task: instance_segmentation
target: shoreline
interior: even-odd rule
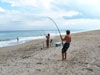
[[[17,43],[17,39],[7,40],[2,40],[4,41],[0,40],[1,47],[0,45],[0,49],[1,48],[12,46],[14,46],[22,44],[35,40],[45,40],[44,34],[43,36],[39,36],[31,37],[22,37],[24,38],[19,37],[20,39],[19,43],[18,41]],[[82,33],[83,32],[94,31],[96,30],[86,30],[84,31],[73,32],[70,34]],[[54,35],[52,35],[52,38],[54,38],[60,35],[58,34]],[[64,33],[62,33],[62,36],[66,34]],[[8,45],[3,45],[3,44],[7,44]],[[28,39],[25,39],[26,38]],[[30,38],[30,39],[29,40],[29,38]]]
[[[60,41],[60,37],[58,36],[53,39],[53,43],[52,47],[48,48],[44,47],[41,51],[41,47],[43,47],[43,45],[42,43],[46,40],[35,40],[22,44],[14,46],[4,47],[5,48],[0,48],[0,74],[3,75],[48,75],[46,74],[51,75],[99,75],[100,73],[100,39],[100,30],[95,30],[86,32],[71,34],[72,38],[72,41],[69,49],[68,50],[68,59],[62,62],[61,59],[61,52],[62,46],[58,47],[55,47],[55,42],[56,42]]]

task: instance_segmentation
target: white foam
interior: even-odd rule
[[[20,44],[33,40],[40,39],[44,39],[46,37],[44,36],[38,36],[36,37],[19,37],[19,41],[15,40],[17,39],[6,41],[1,41],[0,43],[0,47],[3,47],[16,45]]]
[[[45,39],[45,36],[36,36],[34,37],[19,37],[19,41],[17,43],[17,39],[6,41],[0,41],[0,47],[12,46],[15,45],[22,44],[29,41],[39,39]],[[59,33],[50,33],[50,37],[51,39],[55,37],[55,36],[59,36]],[[80,31],[76,32],[72,32],[72,34],[75,33],[86,32],[84,31]],[[65,35],[67,33],[61,33],[61,35]]]

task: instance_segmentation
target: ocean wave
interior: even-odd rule
[[[11,39],[7,40],[9,39],[5,40],[0,40],[0,47],[12,46],[15,45],[22,44],[29,41],[33,40],[42,39],[47,39],[44,37],[48,34],[39,36],[27,37],[19,37],[18,36],[19,40],[18,42],[17,39]],[[50,37],[51,39],[55,37],[55,36],[59,36],[59,33],[50,33]],[[72,33],[76,33],[81,32],[83,31],[80,31],[76,32],[70,32]],[[62,32],[64,33],[61,33],[61,35],[65,35],[67,33]]]
[[[45,39],[45,35],[41,36],[37,36],[31,37],[19,37],[19,40],[15,39],[10,40],[6,40],[0,41],[0,47],[12,46],[15,45],[22,44],[29,41],[34,40],[41,39]],[[51,33],[51,38],[53,38],[59,34],[55,34]]]

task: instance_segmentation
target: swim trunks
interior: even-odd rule
[[[63,45],[62,52],[63,53],[65,53],[68,49],[70,45],[70,44],[71,43],[67,42]]]
[[[49,45],[49,40],[46,40],[46,43],[48,47]]]

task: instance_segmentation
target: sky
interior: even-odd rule
[[[57,24],[60,29],[93,29],[100,29],[100,0],[0,0],[0,31],[4,30],[32,30],[49,29],[54,29],[56,28],[54,24],[49,18],[49,17],[53,19]]]

